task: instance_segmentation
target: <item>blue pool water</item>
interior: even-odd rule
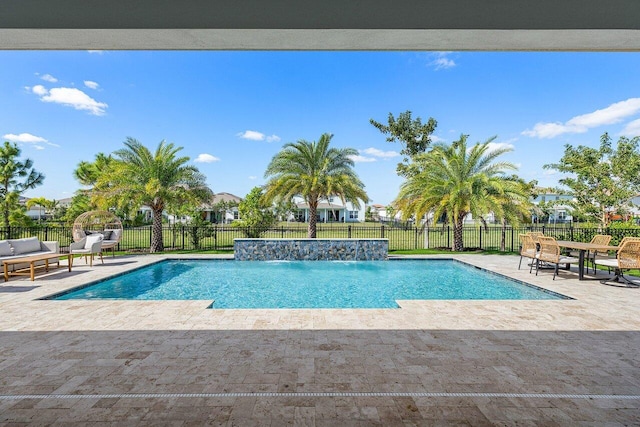
[[[477,300],[482,299],[501,300],[562,299],[560,295],[546,292],[460,262],[449,260],[345,261],[244,262],[225,260],[166,260],[53,298],[58,300],[79,299],[173,300],[214,300],[211,308],[398,308],[396,300],[453,299]]]

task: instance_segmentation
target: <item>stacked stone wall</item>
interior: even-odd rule
[[[234,239],[234,255],[236,260],[245,261],[296,260],[342,260],[346,261],[357,260],[388,260],[388,239]]]

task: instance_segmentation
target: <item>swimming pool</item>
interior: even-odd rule
[[[58,300],[81,299],[154,300],[213,300],[212,308],[398,308],[397,300],[451,299],[456,300],[510,300],[567,299],[564,296],[494,274],[455,260],[336,261],[312,261],[244,262],[229,260],[166,260],[84,287],[48,298]]]

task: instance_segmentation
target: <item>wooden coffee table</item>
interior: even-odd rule
[[[67,257],[68,263],[68,269],[71,273],[72,265],[72,254],[49,253],[47,254],[42,254],[5,260],[3,261],[4,269],[4,282],[8,281],[10,276],[29,275],[31,280],[34,281],[35,275],[35,269],[44,267],[45,271],[49,272],[50,265],[49,261],[56,258],[55,264],[57,264],[56,268],[60,268],[59,258]],[[13,271],[9,271],[9,265],[23,264],[24,263],[29,263],[29,268],[23,268]],[[44,261],[45,265],[34,265],[39,261]]]

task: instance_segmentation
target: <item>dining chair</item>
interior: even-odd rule
[[[539,236],[538,241],[540,246],[540,250],[536,258],[536,275],[538,274],[540,262],[544,262],[555,265],[553,281],[558,274],[560,264],[566,264],[579,263],[579,258],[561,255],[560,247],[554,237]]]

